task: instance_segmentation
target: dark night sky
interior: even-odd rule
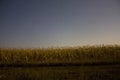
[[[80,46],[84,45],[105,44],[120,44],[120,1],[118,0],[1,0],[0,3],[0,47],[40,47],[61,46]]]

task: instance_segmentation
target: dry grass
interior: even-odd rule
[[[96,62],[120,62],[120,46],[116,45],[106,45],[108,46],[103,45],[101,46],[87,46],[81,47],[61,48],[47,48],[31,49],[18,49],[12,48],[14,49],[10,48],[6,49],[1,48],[0,51],[0,64],[41,64],[45,63],[43,64],[60,63],[64,63],[62,64],[69,63],[82,63],[91,62],[89,63]]]

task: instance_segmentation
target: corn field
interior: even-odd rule
[[[77,47],[61,48],[39,48],[31,49],[33,48],[26,49],[10,48],[4,49],[6,48],[0,48],[0,64],[43,64],[60,63],[64,63],[62,64],[69,63],[84,63],[88,62],[86,63],[99,62],[120,62],[120,46],[116,45],[101,45],[99,46],[89,46]]]

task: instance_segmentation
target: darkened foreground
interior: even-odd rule
[[[120,80],[120,46],[116,45],[112,46],[94,46],[88,47],[90,46],[71,48],[60,48],[36,49],[0,49],[0,80]]]
[[[8,49],[2,49],[1,47],[0,52],[0,64],[1,66],[6,65],[29,65],[27,66],[32,65],[54,65],[58,64],[62,65],[71,64],[94,64],[92,63],[96,64],[100,63],[101,64],[105,63],[103,64],[110,63],[120,63],[120,46],[116,45],[111,46],[112,45],[108,46],[86,46],[82,47],[66,48],[51,48],[43,49],[45,48],[35,49],[13,49],[15,48],[11,49],[10,48]]]
[[[120,65],[111,65],[107,66],[103,65],[105,66],[68,66],[64,67],[59,66],[55,67],[1,67],[0,70],[0,80],[120,80]]]

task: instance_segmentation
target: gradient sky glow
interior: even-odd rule
[[[120,44],[120,0],[1,0],[0,3],[0,47],[41,47],[62,46],[80,46],[84,45],[105,44]]]

